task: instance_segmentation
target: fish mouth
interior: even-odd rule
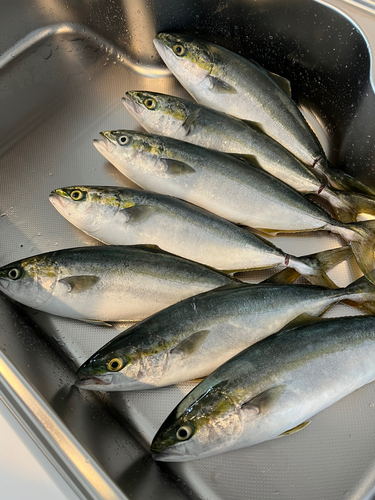
[[[79,388],[90,390],[98,390],[98,387],[103,386],[103,388],[111,384],[114,377],[110,374],[100,376],[84,377],[80,379],[79,379],[75,382],[75,386]]]
[[[110,131],[106,131],[104,132],[100,132],[100,136],[102,136],[98,139],[93,139],[93,144],[98,151],[102,154],[105,155],[105,153],[110,153],[115,149],[116,145],[116,141]]]
[[[4,288],[2,289],[7,290],[9,287],[9,281],[0,277],[0,288]]]
[[[144,110],[142,106],[134,101],[128,94],[124,94],[126,95],[122,98],[122,102],[125,107],[132,115],[135,114],[139,115],[143,113]]]
[[[49,200],[52,204],[58,211],[61,209],[66,209],[69,203],[69,199],[60,195],[55,191],[53,191],[49,196]]]
[[[153,460],[157,461],[170,462],[183,462],[192,460],[198,458],[198,457],[185,453],[185,446],[181,447],[182,446],[175,446],[175,447],[162,451],[158,452],[151,447],[151,453]]]
[[[175,57],[173,52],[169,45],[167,44],[163,41],[160,41],[163,39],[155,38],[153,41],[155,47],[160,56],[164,61],[164,63],[166,58],[169,61],[173,60]],[[160,37],[160,35],[157,36]]]

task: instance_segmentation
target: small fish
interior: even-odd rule
[[[193,102],[181,98],[148,91],[127,91],[122,101],[125,107],[140,124],[150,133],[163,135],[208,148],[228,153],[233,153],[254,163],[303,194],[314,194],[326,200],[331,205],[336,219],[345,222],[355,222],[359,212],[375,216],[375,199],[341,191],[334,191],[327,185],[308,167],[302,163],[292,154],[273,139],[250,124],[226,114]]]
[[[61,214],[83,231],[105,243],[116,245],[155,245],[166,251],[208,266],[231,273],[246,270],[271,268],[282,265],[297,272],[289,274],[293,282],[301,273],[312,283],[330,287],[336,287],[324,272],[349,256],[351,252],[346,248],[301,258],[289,255],[266,240],[201,208],[173,197],[150,192],[125,188],[107,187],[73,186],[54,190],[50,196],[50,201]]]
[[[187,91],[201,104],[251,122],[287,149],[295,156],[313,169],[324,179],[328,178],[332,186],[338,189],[353,189],[366,194],[375,195],[375,191],[349,176],[331,169],[321,146],[315,135],[295,103],[291,98],[290,82],[284,78],[267,71],[258,64],[220,46],[195,37],[180,34],[160,33],[154,40],[154,44],[159,54],[167,66]]]
[[[280,285],[266,284],[252,285],[239,283],[226,286],[192,297],[169,307],[121,333],[93,355],[78,369],[76,385],[84,389],[110,391],[148,389],[182,382],[206,376],[238,352],[289,325],[294,326],[313,321],[335,303],[345,300],[373,311],[371,303],[375,297],[375,286],[363,277],[346,288],[333,290],[310,285]]]
[[[301,232],[321,230],[329,231],[339,234],[350,246],[362,271],[370,281],[375,281],[372,272],[374,268],[375,221],[367,221],[355,223],[343,223],[334,219],[311,201],[278,179],[261,169],[230,155],[170,138],[131,131],[117,130],[101,132],[102,140],[94,140],[94,145],[100,153],[123,173],[144,189],[155,191],[162,194],[175,196],[212,212],[232,222],[271,234],[283,232]]]
[[[180,300],[204,291],[232,283],[233,279],[226,275],[204,266],[161,251],[147,248],[118,246],[93,246],[95,247],[74,248],[46,253],[11,263],[0,268],[0,290],[6,295],[27,306],[56,315],[87,321],[112,322],[125,320],[134,321],[142,319]]]
[[[181,462],[209,456],[245,447],[299,431],[308,425],[313,416],[357,389],[375,379],[375,317],[353,317],[328,320],[276,334],[248,348],[221,366],[191,391],[170,414],[160,428],[151,445],[154,460]]]

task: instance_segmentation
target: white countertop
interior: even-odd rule
[[[0,496],[1,500],[12,500],[24,498],[31,500],[51,499],[56,500],[80,500],[28,434],[2,401],[0,401]]]

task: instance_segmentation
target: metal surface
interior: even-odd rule
[[[374,96],[371,60],[375,39],[373,2],[363,0],[360,4],[335,0],[323,4],[310,0],[256,0],[157,1],[85,1],[15,0],[2,3],[0,50],[0,216],[0,265],[45,251],[99,243],[74,228],[57,213],[47,199],[51,189],[72,184],[131,185],[116,169],[104,161],[91,144],[101,129],[139,128],[120,102],[125,91],[136,89],[187,95],[161,64],[151,42],[157,32],[170,30],[196,34],[247,56],[291,80],[293,95],[317,132],[332,163],[375,186],[373,158],[375,145]],[[317,498],[371,499],[375,491],[374,425],[375,384],[366,386],[315,417],[309,427],[295,435],[205,460],[180,464],[154,463],[147,451],[154,433],[176,403],[193,387],[192,383],[151,391],[97,395],[72,388],[75,368],[119,331],[58,318],[23,308],[0,296],[0,391],[3,398],[46,454],[82,498],[222,499]],[[309,253],[342,244],[338,237],[326,235],[276,238],[276,244],[295,254]],[[360,275],[353,260],[329,274],[341,286]],[[328,315],[352,314],[350,307],[336,306]],[[247,276],[255,281],[259,273]]]

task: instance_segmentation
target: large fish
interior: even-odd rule
[[[308,167],[272,138],[245,122],[226,114],[193,102],[173,96],[146,91],[128,91],[122,100],[125,107],[147,132],[167,136],[204,147],[224,152],[237,154],[252,161],[271,174],[303,194],[314,194],[327,201],[331,206],[337,219],[343,222],[352,222],[356,221],[358,213],[367,213],[375,216],[375,200],[358,194],[332,190]]]
[[[285,280],[291,282],[302,274],[313,283],[331,287],[335,287],[325,272],[352,253],[346,249],[324,252],[304,258],[289,255],[269,242],[238,226],[203,209],[173,197],[128,188],[110,187],[71,186],[54,190],[50,196],[50,201],[61,214],[83,231],[105,243],[116,245],[156,245],[164,250],[214,268],[231,272],[255,269],[262,269],[283,266],[297,271],[283,274]]]
[[[290,85],[287,80],[264,69],[258,64],[220,46],[189,35],[160,33],[154,40],[155,47],[167,66],[189,93],[200,103],[212,108],[249,121],[259,127],[302,161],[318,172],[324,178],[328,177],[332,186],[339,188],[354,189],[374,196],[375,191],[347,175],[330,169],[322,147],[300,111],[291,98]]]
[[[303,324],[317,317],[334,304],[343,300],[354,302],[373,310],[370,302],[375,298],[375,286],[362,277],[346,288],[333,290],[310,285],[261,285],[236,284],[210,291],[182,301],[169,307],[121,333],[89,358],[78,370],[76,385],[84,389],[112,391],[148,389],[177,383],[206,376],[227,360],[247,347],[291,324]]]
[[[339,234],[350,244],[359,266],[368,279],[375,282],[372,272],[374,268],[375,221],[344,224],[334,219],[303,195],[262,169],[227,154],[170,138],[131,131],[118,130],[101,132],[102,140],[94,140],[94,145],[100,153],[130,179],[145,189],[180,198],[197,205],[235,223],[247,226],[269,233],[327,230]]]
[[[111,322],[126,320],[140,320],[180,300],[198,293],[234,282],[230,277],[207,267],[164,252],[146,248],[117,246],[93,246],[95,247],[74,248],[46,253],[11,263],[0,268],[0,290],[20,303],[42,311],[61,316],[88,321]]]
[[[274,335],[248,348],[220,367],[191,391],[171,413],[162,425],[152,442],[151,449],[156,460],[180,462],[209,456],[249,446],[303,429],[313,416],[375,378],[375,317],[351,317],[324,321]]]

